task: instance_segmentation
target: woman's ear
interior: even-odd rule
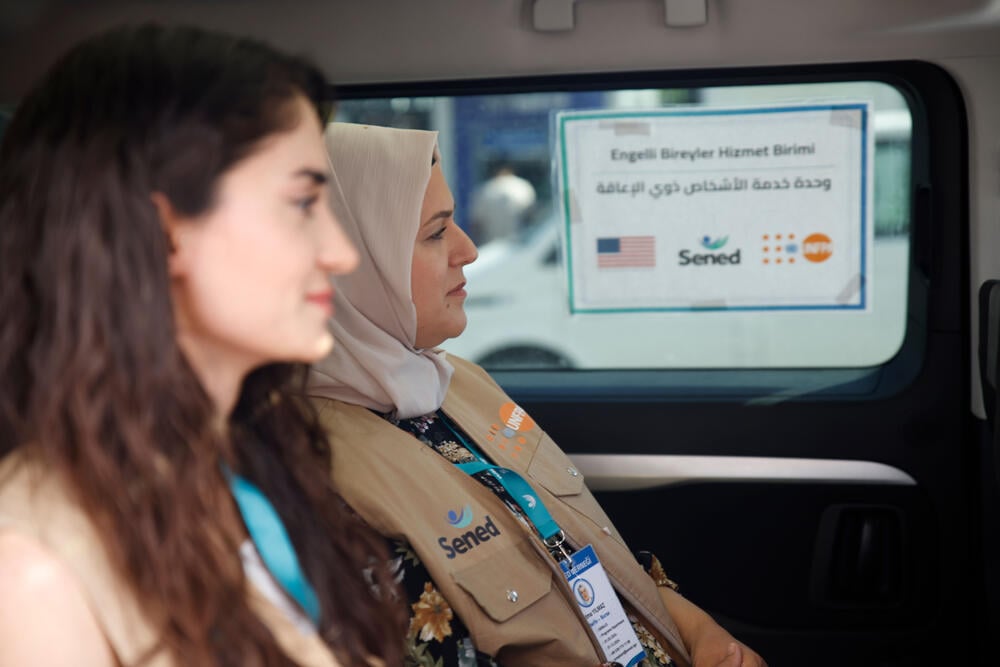
[[[184,250],[185,245],[182,241],[183,234],[182,228],[186,223],[184,218],[176,210],[166,195],[160,192],[152,192],[150,198],[157,212],[164,235],[165,234],[168,246],[168,268],[171,278],[181,277],[186,274],[186,254]]]

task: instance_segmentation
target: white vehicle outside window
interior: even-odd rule
[[[463,335],[444,345],[451,352],[471,359],[491,369],[670,370],[862,369],[883,365],[898,353],[906,336],[910,253],[911,112],[903,95],[888,83],[862,81],[708,88],[623,90],[603,92],[494,94],[463,97],[423,97],[343,101],[340,119],[436,129],[456,200],[458,222],[468,228],[471,203],[497,163],[506,161],[537,190],[537,203],[524,218],[519,232],[481,244],[479,260],[467,267],[469,326]],[[870,213],[874,227],[866,308],[856,312],[813,310],[677,310],[669,312],[571,312],[568,285],[564,224],[557,173],[556,115],[563,110],[604,110],[615,112],[660,109],[701,109],[856,102],[862,100],[869,110],[874,133]],[[845,379],[831,372],[823,382],[840,383]],[[702,236],[691,239],[697,249]]]
[[[908,224],[909,149],[911,124],[909,111],[898,107],[874,112],[875,150],[874,198],[875,236],[873,248],[871,306],[867,312],[671,312],[571,313],[564,253],[563,220],[556,210],[519,236],[494,241],[481,246],[479,261],[466,268],[470,296],[466,305],[470,323],[464,335],[448,344],[447,349],[496,369],[529,368],[622,369],[861,367],[882,364],[897,352],[905,335],[909,251]],[[871,84],[882,98],[896,96],[902,105],[902,98],[885,84]]]

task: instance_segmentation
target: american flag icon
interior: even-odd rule
[[[628,236],[597,238],[597,248],[598,268],[656,267],[655,246],[655,236]]]

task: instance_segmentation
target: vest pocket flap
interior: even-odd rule
[[[499,550],[491,556],[475,564],[453,573],[453,577],[457,584],[469,594],[486,614],[496,622],[503,622],[525,609],[548,593],[552,585],[552,573],[540,560],[540,555],[534,552],[529,544],[523,542]]]
[[[548,435],[543,433],[535,453],[527,470],[529,476],[557,496],[574,495],[581,493],[584,487],[584,477],[577,469],[571,460],[551,439]]]

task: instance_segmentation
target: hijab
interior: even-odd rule
[[[411,293],[411,268],[422,203],[431,175],[432,160],[436,155],[437,132],[340,123],[331,123],[324,134],[331,167],[330,198],[333,212],[359,251],[361,260],[358,270],[335,279],[334,314],[331,327],[336,343],[330,355],[313,366],[310,378],[310,395],[336,399],[406,419],[436,411],[442,404],[453,370],[443,350],[414,348],[417,320]]]

